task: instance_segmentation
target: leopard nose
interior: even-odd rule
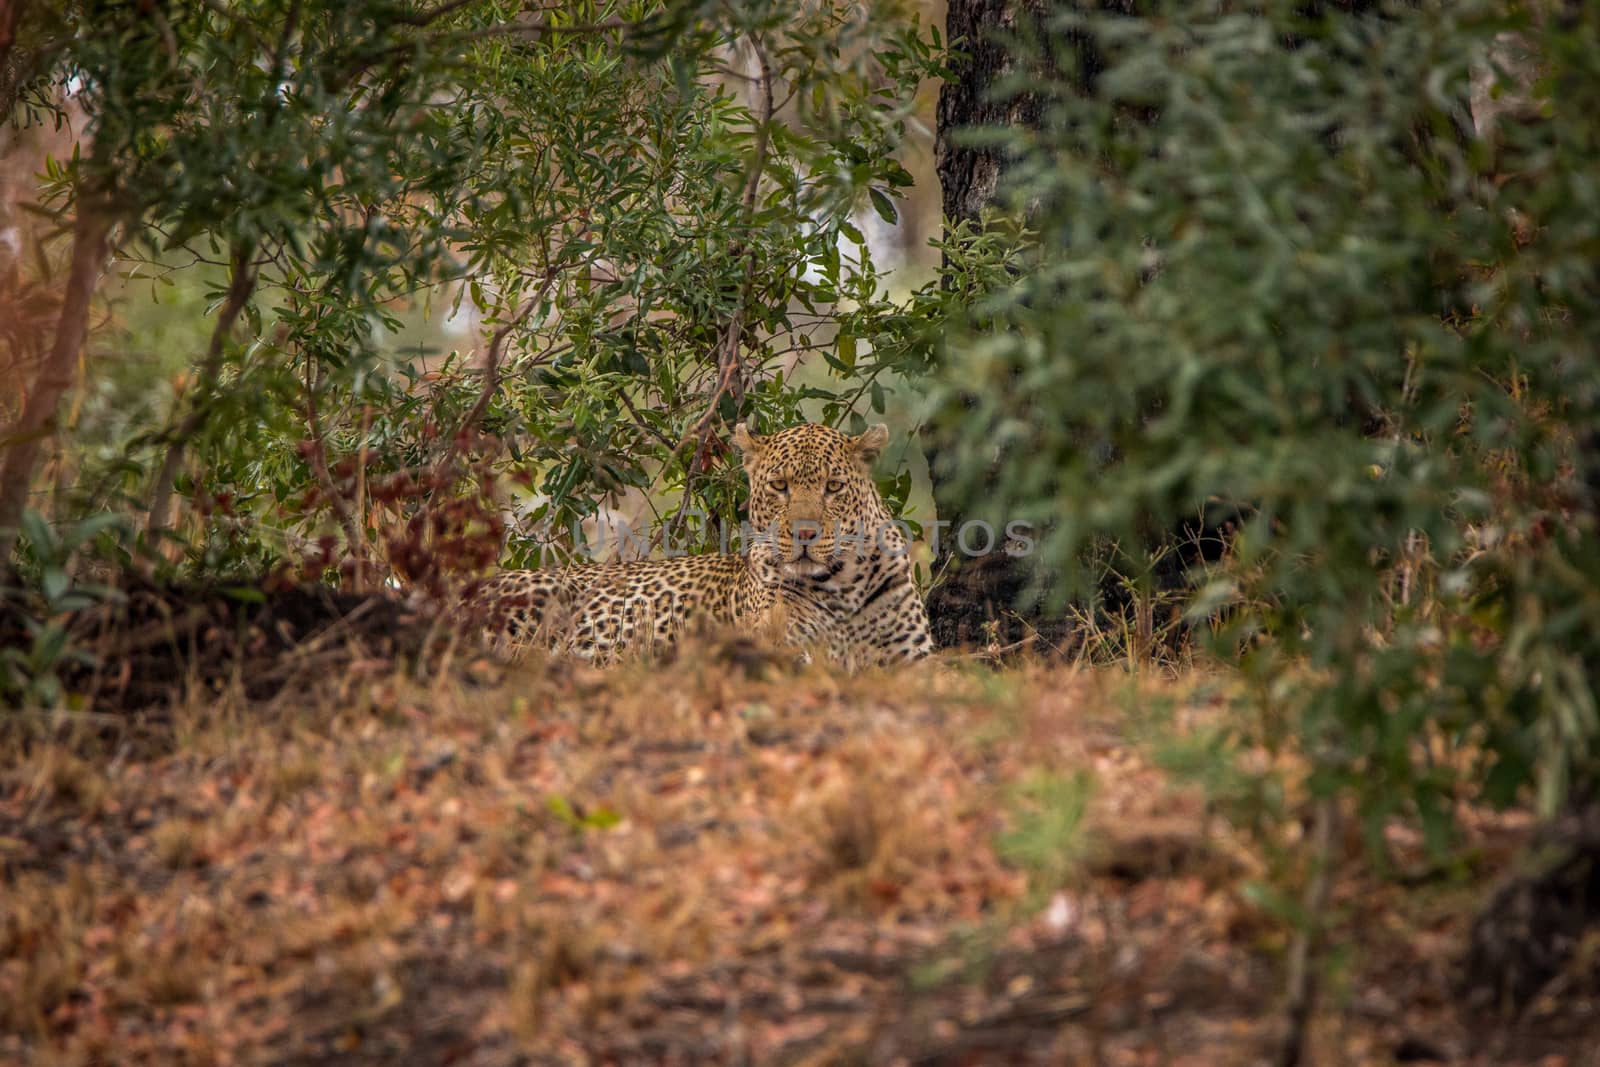
[[[808,543],[817,539],[820,535],[820,528],[816,523],[796,523],[794,534],[796,540],[803,543]]]

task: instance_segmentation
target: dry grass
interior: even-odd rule
[[[141,748],[111,741],[8,739],[0,795],[0,1059],[55,1063],[590,1062],[968,1062],[1251,1063],[1275,1032],[1276,954],[1284,929],[1241,895],[1242,876],[1266,869],[1240,838],[1152,766],[1138,708],[1177,703],[1176,730],[1213,715],[1193,675],[1178,679],[1025,664],[999,672],[961,661],[846,677],[727,640],[689,649],[666,663],[629,662],[609,671],[536,659],[503,674],[483,664],[421,686],[396,674],[326,679],[326,694],[255,707],[229,695],[196,697],[162,716],[181,744]],[[1382,1061],[1414,1018],[1403,1005],[1389,1019],[1335,1005],[1326,1021],[1330,1063]],[[1041,823],[1038,798],[1077,776],[1089,784],[1081,821]],[[1465,1041],[1446,1011],[1434,1006],[1438,1042]],[[1362,885],[1352,880],[1340,902],[1356,922]],[[1020,833],[1040,840],[1002,859],[1000,843]]]

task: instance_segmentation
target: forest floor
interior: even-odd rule
[[[240,680],[197,680],[173,703],[55,723],[15,716],[0,750],[0,1062],[157,1064],[1040,1063],[1216,1065],[1269,1063],[1283,1031],[1287,909],[1303,872],[1242,828],[1247,807],[1208,810],[1197,780],[1225,769],[1210,753],[1229,679],[1199,671],[1161,676],[1033,663],[995,669],[952,656],[904,670],[845,677],[732,639],[689,648],[668,664],[502,666],[459,656],[419,678],[352,643],[338,662],[311,656],[273,696],[247,695]],[[1416,839],[1397,828],[1388,843],[1402,877],[1378,877],[1353,831],[1338,851],[1322,995],[1311,1027],[1312,1065],[1431,1062],[1579,1067],[1600,1062],[1600,1018],[1593,995],[1545,997],[1512,1023],[1463,1008],[1451,985],[1470,917],[1526,839],[1529,819],[1461,808],[1470,862],[1433,871]],[[1287,782],[1281,797],[1262,787],[1257,817],[1280,820],[1280,844],[1298,834],[1299,785],[1292,759],[1245,752],[1236,784]]]

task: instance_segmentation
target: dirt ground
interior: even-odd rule
[[[1173,768],[1205,751],[1228,679],[1200,674],[1149,676],[1035,663],[996,669],[953,656],[905,670],[846,677],[734,639],[695,645],[669,662],[598,669],[538,661],[509,668],[399,633],[420,622],[387,616],[380,627],[266,616],[254,607],[189,625],[189,643],[167,641],[180,691],[165,701],[127,676],[102,711],[6,719],[0,762],[0,1062],[155,1064],[1270,1064],[1282,1032],[1287,919],[1301,872]],[[1379,878],[1354,834],[1340,853],[1311,1063],[1600,1064],[1600,1008],[1581,975],[1559,981],[1516,1020],[1464,1007],[1452,984],[1470,916],[1512,864],[1530,821],[1463,808],[1468,860],[1434,870],[1402,827],[1391,836],[1398,871]],[[1246,752],[1246,771],[1295,773]],[[257,652],[224,669],[221,643]]]

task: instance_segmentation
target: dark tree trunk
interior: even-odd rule
[[[941,183],[943,212],[948,224],[977,220],[984,207],[994,203],[1003,183],[1008,162],[998,147],[968,145],[962,131],[982,126],[1038,127],[1045,115],[1041,99],[1028,93],[997,99],[992,89],[1021,62],[1034,62],[1033,76],[1056,77],[1048,47],[1036,59],[1020,59],[1010,54],[1002,39],[1022,29],[1045,39],[1044,19],[1058,6],[1041,0],[948,0],[947,37],[964,55],[942,87],[937,112],[936,168]],[[935,505],[942,521],[949,521],[933,570],[941,578],[929,594],[928,606],[934,639],[942,647],[998,642],[1004,646],[1032,638],[1044,650],[1065,649],[1072,643],[1070,627],[1060,613],[1050,613],[1018,603],[1031,587],[1050,588],[1056,580],[1031,557],[1006,555],[1003,549],[973,557],[959,550],[956,534],[967,521],[983,520],[999,535],[1009,516],[980,514],[951,493],[943,456],[936,441],[927,446]],[[1079,59],[1072,75],[1080,92],[1092,92],[1100,67],[1092,42],[1075,35],[1067,41]],[[1079,0],[1103,10],[1132,14],[1136,0]]]
[[[994,146],[974,147],[962,142],[961,130],[982,126],[1036,125],[1038,107],[1026,99],[993,100],[989,91],[1011,68],[1012,60],[997,35],[1014,28],[1019,17],[1027,17],[1038,8],[1026,0],[948,0],[947,39],[964,54],[941,89],[937,114],[936,168],[941,183],[943,215],[948,225],[977,220],[981,211],[995,200],[1007,161]],[[1033,576],[1029,561],[994,552],[982,557],[965,557],[958,549],[956,532],[974,516],[949,490],[945,456],[932,441],[927,448],[932,488],[938,515],[951,523],[939,546],[933,572],[940,577],[927,599],[934,642],[941,647],[981,644],[993,640],[1008,643],[1021,639],[1028,624],[1013,613],[1016,597]]]
[[[937,113],[936,169],[941,183],[943,214],[950,223],[977,219],[982,209],[994,202],[1006,162],[995,147],[974,148],[961,142],[960,130],[985,126],[1038,126],[1040,116],[1037,102],[1025,96],[1004,100],[992,99],[991,90],[1012,68],[1012,60],[999,36],[1015,29],[1019,19],[1035,18],[1042,5],[1024,0],[949,0],[947,17],[947,38],[964,54],[941,89]]]

